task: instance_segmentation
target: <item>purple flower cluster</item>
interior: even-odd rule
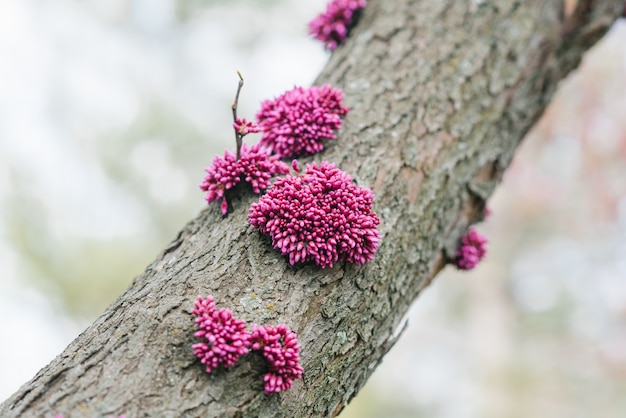
[[[292,385],[293,380],[301,378],[303,371],[299,358],[300,346],[297,339],[297,335],[284,324],[281,324],[275,327],[271,326],[258,326],[254,328],[251,335],[252,347],[253,350],[262,350],[263,356],[269,361],[269,371],[264,375],[265,389],[266,394],[288,390]]]
[[[284,324],[276,326],[254,326],[252,333],[248,332],[245,322],[233,317],[231,311],[225,308],[217,309],[213,298],[210,294],[206,299],[201,296],[196,300],[192,314],[196,316],[195,321],[200,329],[193,335],[205,341],[191,345],[194,353],[200,359],[208,373],[221,365],[228,367],[234,364],[240,356],[252,350],[260,350],[265,358],[269,363],[269,370],[264,377],[266,394],[284,391],[290,388],[294,379],[301,378],[303,371],[299,356],[300,348],[296,333],[292,331]]]
[[[269,180],[273,176],[279,174],[286,174],[289,170],[287,165],[279,160],[277,156],[270,156],[268,150],[257,144],[249,148],[244,142],[241,149],[241,157],[238,161],[235,155],[227,150],[223,158],[215,156],[212,166],[206,168],[207,175],[200,185],[201,190],[208,191],[205,198],[209,204],[222,198],[221,209],[223,215],[227,214],[228,204],[225,198],[225,191],[230,189],[243,180],[251,184],[253,191],[257,194],[270,186]],[[251,125],[244,120],[239,126],[235,125],[235,129],[249,130]]]
[[[481,235],[473,228],[468,231],[468,233],[462,236],[461,240],[461,244],[457,251],[453,262],[460,270],[470,270],[476,267],[477,264],[483,259],[487,252],[487,239]]]
[[[346,115],[348,111],[347,107],[342,106],[343,93],[341,89],[335,89],[326,84],[320,87],[314,86],[309,88],[295,87],[272,100],[264,100],[256,117],[262,132],[261,144],[268,147],[281,158],[288,158],[320,152],[324,149],[322,142],[327,139],[336,139],[335,131],[341,129],[341,117]]]
[[[354,13],[366,6],[366,0],[331,0],[328,4],[325,12],[319,15],[309,23],[309,33],[325,44],[326,49],[332,51],[336,49],[338,45],[342,43],[347,39],[348,31],[352,23]]]
[[[372,210],[373,193],[368,189],[360,187],[353,183],[351,177],[330,163],[323,161],[319,166],[314,163],[306,165],[306,172],[278,178],[268,192],[252,205],[249,212],[249,222],[262,232],[270,235],[273,247],[280,250],[283,255],[288,256],[290,263],[313,261],[323,268],[332,267],[334,262],[348,262],[360,265],[372,259],[377,249],[380,237],[377,227],[379,219]],[[293,163],[298,172],[297,164]]]
[[[207,374],[221,365],[228,367],[234,364],[240,356],[248,352],[250,344],[250,335],[246,328],[246,323],[233,317],[232,312],[227,308],[216,309],[214,298],[210,295],[205,299],[200,295],[191,314],[196,316],[195,321],[198,325],[199,329],[193,336],[204,339],[204,341],[192,345],[193,352],[205,366]]]
[[[255,123],[251,121],[247,121],[245,118],[241,119],[237,118],[235,124],[234,122],[233,127],[239,135],[244,136],[250,133],[255,133],[260,132],[260,127]]]

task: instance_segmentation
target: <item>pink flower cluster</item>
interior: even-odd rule
[[[487,252],[487,239],[481,235],[473,228],[468,231],[468,233],[462,236],[461,240],[461,244],[457,251],[453,262],[460,270],[470,270],[476,267],[477,264],[483,259]]]
[[[235,155],[227,150],[223,158],[215,156],[212,166],[206,168],[207,175],[200,185],[201,190],[208,191],[205,198],[209,204],[222,198],[221,209],[223,215],[227,214],[228,206],[225,196],[225,191],[230,189],[239,183],[242,179],[251,184],[253,191],[257,194],[269,187],[269,181],[272,176],[279,174],[286,174],[289,170],[287,165],[279,160],[277,156],[270,156],[268,150],[257,144],[249,148],[244,142],[241,149],[241,157],[238,161]],[[235,129],[245,130],[251,128],[244,120],[238,129],[235,123]]]
[[[314,86],[309,88],[295,87],[272,100],[263,101],[260,109],[256,116],[262,132],[261,144],[268,147],[281,158],[291,158],[297,156],[317,153],[324,149],[322,142],[327,139],[336,139],[335,131],[340,129],[342,121],[341,117],[346,115],[348,111],[347,107],[342,106],[343,93],[341,89],[335,89],[326,84],[320,87]]]
[[[206,340],[192,345],[194,353],[205,367],[208,374],[220,365],[228,367],[234,364],[240,356],[248,352],[250,344],[250,335],[246,328],[245,322],[233,317],[232,312],[225,308],[217,309],[213,298],[210,294],[206,299],[199,297],[192,312],[196,317],[195,321],[198,325],[199,329],[193,336]]]
[[[330,163],[323,161],[319,166],[314,163],[306,165],[306,173],[279,177],[267,193],[251,206],[249,213],[249,222],[262,232],[270,235],[273,247],[280,250],[283,255],[288,256],[290,263],[313,261],[323,268],[332,267],[334,262],[348,262],[360,265],[372,259],[377,249],[380,237],[377,227],[379,219],[372,210],[373,193],[368,189],[360,187],[353,183],[351,177]],[[299,171],[297,164],[293,163],[295,170]]]
[[[319,15],[309,23],[309,33],[325,44],[326,49],[332,51],[336,49],[338,45],[344,42],[347,38],[348,32],[353,20],[354,13],[366,6],[366,0],[331,0],[328,4],[325,12]]]
[[[264,378],[266,394],[288,390],[292,385],[292,380],[301,378],[303,371],[299,358],[300,347],[296,334],[288,329],[286,325],[281,324],[275,327],[271,326],[258,326],[253,329],[251,336],[253,350],[262,350],[263,355],[269,361],[269,372],[265,374]]]
[[[251,121],[247,121],[245,118],[241,119],[237,118],[235,124],[234,122],[233,127],[239,135],[244,136],[250,133],[255,133],[260,132],[260,127],[255,123]]]
[[[206,299],[199,295],[192,312],[200,329],[193,335],[205,341],[191,345],[194,353],[200,359],[208,374],[220,365],[228,367],[234,364],[241,355],[248,353],[250,349],[255,350],[261,350],[263,355],[269,363],[269,370],[264,377],[265,394],[283,391],[291,388],[293,380],[302,377],[303,369],[300,363],[300,346],[297,339],[297,334],[289,329],[284,323],[274,327],[270,325],[264,326],[254,326],[252,333],[247,331],[245,322],[233,317],[231,311],[225,308],[217,309],[213,298],[210,294]]]

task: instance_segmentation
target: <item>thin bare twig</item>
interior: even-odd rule
[[[237,110],[239,95],[244,83],[244,79],[239,71],[236,72],[239,78],[238,86],[236,94],[235,99],[232,105],[233,121],[236,125],[237,121]],[[242,145],[242,141],[243,135],[235,128],[236,146],[236,160],[240,160],[240,154]]]

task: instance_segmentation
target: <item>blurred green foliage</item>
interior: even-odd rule
[[[206,138],[175,109],[164,103],[153,102],[144,109],[127,129],[121,132],[103,132],[100,139],[91,142],[91,153],[95,154],[106,174],[125,195],[133,196],[133,201],[141,206],[148,227],[133,237],[123,236],[110,238],[73,236],[61,241],[53,233],[54,225],[44,201],[29,193],[25,178],[16,182],[18,192],[12,194],[4,211],[4,221],[8,228],[8,237],[14,249],[20,254],[25,276],[35,285],[52,294],[56,294],[72,315],[87,318],[99,315],[152,260],[186,222],[193,218],[204,204],[201,191],[196,187],[203,175],[203,167],[210,163],[211,156],[220,151],[220,142]],[[129,160],[134,148],[156,138],[166,151],[172,165],[185,174],[186,192],[181,198],[171,202],[160,200],[146,185],[145,173],[139,172]],[[145,161],[146,166],[160,162]],[[85,205],[89,205],[89,197],[85,195]],[[163,189],[164,194],[173,192]]]

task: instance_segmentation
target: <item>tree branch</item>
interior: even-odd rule
[[[518,144],[541,114],[559,80],[577,65],[584,50],[594,43],[623,11],[622,0],[578,1],[576,12],[566,18],[560,1],[492,1],[370,0],[348,43],[337,50],[318,79],[344,89],[350,110],[339,139],[314,159],[332,161],[377,195],[373,205],[380,218],[381,245],[374,261],[360,267],[339,264],[325,271],[313,265],[289,266],[264,237],[248,225],[247,210],[256,197],[250,191],[228,197],[234,211],[224,220],[217,205],[203,210],[109,308],[61,354],[0,406],[2,417],[45,416],[61,412],[72,417],[92,417],[125,413],[129,416],[207,416],[282,417],[335,416],[358,391],[396,340],[403,316],[417,296],[443,267],[469,225],[481,218],[485,203],[509,163]],[[238,317],[255,324],[285,323],[299,334],[304,375],[289,392],[270,396],[263,395],[263,360],[249,354],[232,368],[207,375],[191,351],[194,326],[190,311],[198,295],[213,294],[219,306],[231,308]]]

